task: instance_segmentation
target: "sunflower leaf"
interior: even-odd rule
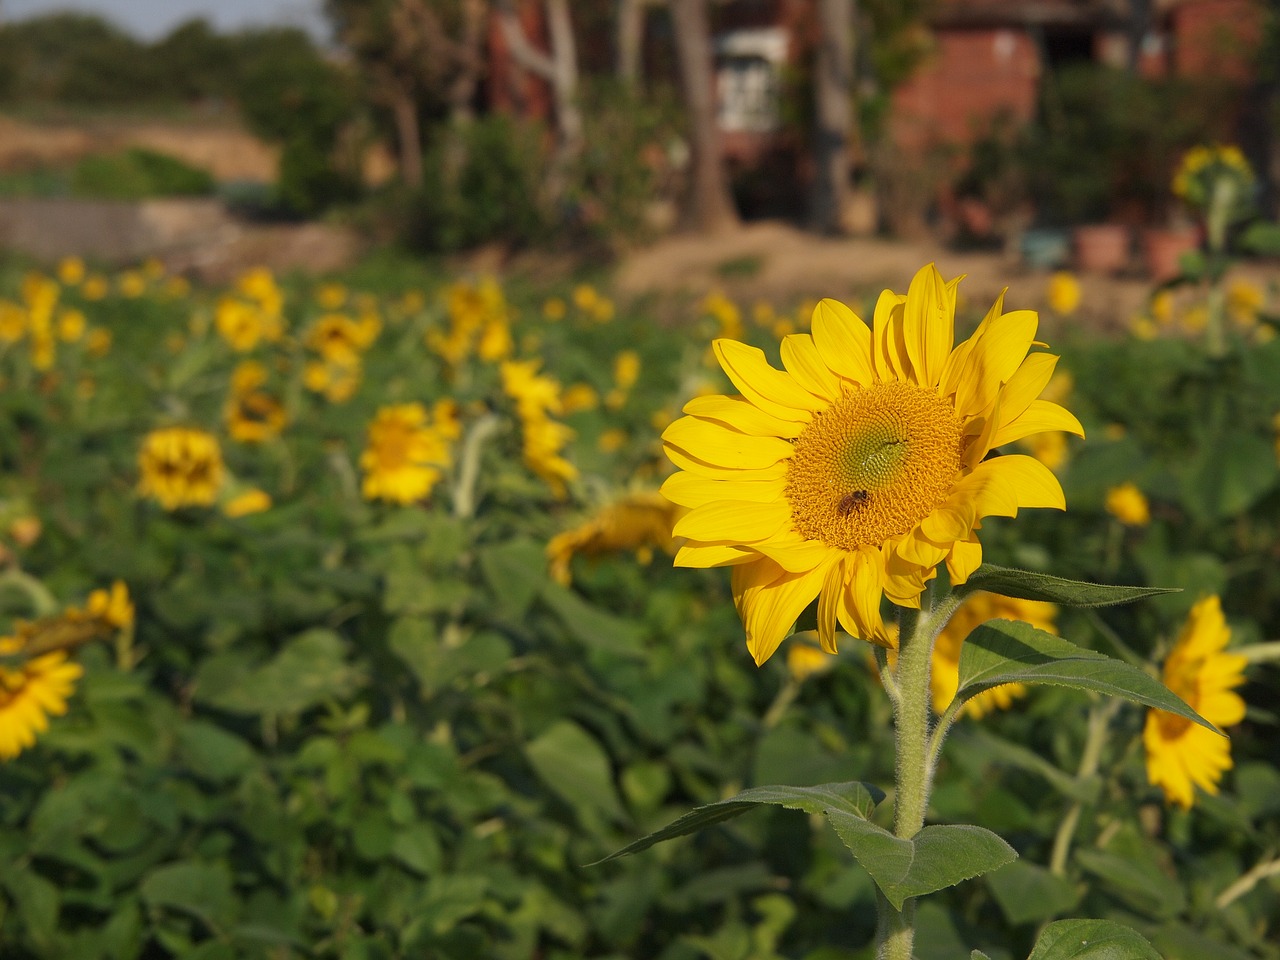
[[[883,828],[839,810],[828,810],[827,815],[841,839],[896,909],[901,909],[905,900],[941,890],[1013,862],[1018,855],[1005,841],[991,831],[972,825],[928,825],[909,840],[895,836]]]
[[[1160,956],[1148,941],[1133,929],[1114,921],[1074,919],[1053,922],[1044,928],[1027,960],[1161,960]]]
[[[633,842],[590,866],[601,864],[642,851],[659,842],[696,832],[707,826],[733,818],[762,804],[773,804],[810,813],[824,813],[830,816],[837,812],[851,820],[864,822],[885,795],[874,785],[853,781],[805,787],[780,785],[751,788],[731,798],[698,807],[665,827]]]
[[[1096,584],[1057,577],[1046,574],[986,564],[982,564],[956,592],[962,596],[979,590],[1014,598],[1051,602],[1067,606],[1082,607],[1098,607],[1130,602],[1151,596],[1180,592],[1180,588]]]
[[[1006,620],[992,620],[976,628],[964,641],[959,662],[959,687],[955,697],[965,701],[988,689],[1007,683],[1046,684],[1070,687],[1115,696],[1181,716],[1216,732],[1220,732],[1160,682],[1138,668],[1077,645],[1025,623]]]

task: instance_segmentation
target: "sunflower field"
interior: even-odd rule
[[[1212,278],[1155,294],[1127,337],[1098,338],[1082,324],[1044,349],[1030,304],[969,304],[932,266],[881,290],[840,291],[846,302],[738,303],[723,293],[677,302],[615,300],[607,276],[576,284],[457,275],[388,257],[321,281],[254,269],[223,289],[194,285],[154,263],[112,274],[70,259],[52,270],[0,264],[0,957],[13,958],[584,960],[854,960],[872,957],[898,915],[909,917],[918,960],[1164,957],[1170,960],[1280,960],[1280,352],[1278,292]],[[946,583],[962,598],[936,626],[921,722],[952,724],[918,811],[922,833],[979,823],[985,847],[954,868],[914,847],[936,878],[894,863],[895,709],[917,605]],[[966,635],[1005,643],[999,682],[979,682]],[[1088,290],[1063,274],[1050,291],[1063,314],[1088,307]],[[1049,676],[1008,645],[1046,650],[1078,672]],[[800,792],[822,783],[843,791],[819,803]]]

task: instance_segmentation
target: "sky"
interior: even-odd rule
[[[285,25],[305,27],[318,37],[327,36],[327,26],[321,10],[323,0],[0,0],[0,21],[12,21],[57,11],[73,10],[97,13],[111,20],[124,29],[145,40],[151,40],[164,36],[180,23],[195,17],[204,17],[219,31],[231,31],[250,26]]]

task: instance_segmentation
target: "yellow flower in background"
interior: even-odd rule
[[[599,393],[588,383],[578,383],[570,386],[564,390],[561,399],[562,413],[569,414],[596,409],[600,402]]]
[[[786,666],[793,679],[798,683],[831,670],[837,662],[837,657],[823,650],[814,631],[804,631],[793,634],[786,650]]]
[[[86,603],[86,613],[91,617],[114,629],[123,630],[133,626],[135,617],[135,609],[124,581],[116,580],[109,589],[98,589],[91,592]]]
[[[1150,318],[1143,316],[1133,317],[1130,323],[1130,330],[1137,339],[1145,341],[1152,341],[1156,339],[1159,332],[1155,324]]]
[[[1057,271],[1050,276],[1046,291],[1046,299],[1051,310],[1060,316],[1069,316],[1077,310],[1082,298],[1081,284],[1073,273],[1066,271]]]
[[[11,344],[19,341],[25,336],[28,324],[27,313],[23,308],[16,304],[8,301],[0,301],[0,343],[6,343]]]
[[[250,489],[228,500],[223,507],[223,514],[233,519],[264,512],[272,507],[272,499],[269,494],[259,489]]]
[[[796,324],[789,318],[781,318],[773,324],[772,334],[780,340],[796,332]]]
[[[1069,454],[1069,448],[1066,434],[1059,431],[1050,431],[1031,436],[1018,441],[1019,446],[1029,451],[1037,460],[1056,473],[1066,464]]]
[[[544,319],[553,322],[557,322],[564,319],[567,313],[567,306],[564,300],[558,297],[552,297],[543,302],[541,313]]]
[[[84,262],[80,257],[71,256],[63,259],[58,263],[57,272],[59,281],[65,286],[77,286],[84,281],[86,274],[86,267]]]
[[[166,296],[172,299],[180,299],[184,298],[190,294],[191,288],[190,282],[184,277],[180,276],[174,276],[168,278],[164,284],[163,291]]]
[[[232,392],[223,411],[229,435],[238,442],[251,444],[262,443],[279,436],[287,422],[287,416],[281,402],[271,394],[260,390],[251,390],[243,392]]]
[[[1152,317],[1159,326],[1168,326],[1174,318],[1175,302],[1173,294],[1170,290],[1161,290],[1152,296],[1149,309]]]
[[[451,453],[447,439],[432,427],[427,409],[419,402],[381,407],[368,428],[368,443],[360,458],[360,466],[364,473],[362,493],[367,500],[379,499],[404,505],[420,501],[428,496],[451,462]]]
[[[1055,622],[1057,609],[1053,604],[978,592],[967,597],[938,636],[933,652],[931,672],[931,694],[934,711],[941,714],[955,697],[959,680],[959,663],[963,642],[976,627],[990,620],[1001,619],[1022,621],[1050,633],[1057,633]],[[1026,689],[1022,683],[999,685],[967,701],[962,711],[963,715],[979,718],[992,711],[1008,709],[1014,699],[1025,695]]]
[[[164,264],[158,258],[152,257],[144,261],[140,269],[144,277],[150,280],[157,280],[164,276],[165,272]]]
[[[514,350],[514,343],[509,325],[505,318],[493,318],[484,324],[476,347],[477,355],[483,360],[491,363],[510,357]]]
[[[499,366],[504,392],[515,401],[518,416],[522,425],[523,461],[528,468],[546,482],[559,499],[568,495],[566,483],[579,477],[576,467],[561,455],[561,450],[575,437],[575,431],[551,418],[551,414],[560,414],[563,410],[560,385],[555,379],[539,373],[540,360],[505,361]]]
[[[87,324],[85,316],[81,311],[74,309],[63,310],[59,316],[57,326],[58,338],[64,342],[70,343],[79,341],[83,337]]]
[[[322,394],[332,403],[344,403],[354,395],[360,384],[362,375],[360,360],[351,361],[320,360],[308,362],[304,368],[303,377],[304,386],[310,391]]]
[[[1247,329],[1256,326],[1258,322],[1258,316],[1266,300],[1265,292],[1259,285],[1244,279],[1236,279],[1228,284],[1226,295],[1226,304],[1228,312],[1232,319],[1239,327]]]
[[[675,417],[671,410],[667,407],[663,407],[653,412],[650,418],[650,424],[654,430],[661,432],[674,421]]]
[[[596,306],[600,298],[595,288],[589,284],[578,284],[572,292],[571,298],[576,308],[584,312],[590,313]]]
[[[719,328],[719,336],[724,338],[737,339],[742,336],[743,328],[741,312],[735,303],[719,291],[713,291],[704,298],[700,306],[703,312],[715,320]]]
[[[1172,192],[1195,206],[1204,206],[1208,201],[1213,182],[1217,177],[1231,177],[1240,187],[1248,187],[1254,182],[1254,171],[1239,148],[1233,145],[1198,145],[1188,150],[1183,157],[1171,185]]]
[[[104,299],[109,292],[109,285],[106,278],[95,273],[86,278],[80,291],[86,300],[93,301]]]
[[[1138,487],[1129,481],[1107,491],[1105,502],[1106,511],[1126,526],[1147,526],[1150,521],[1149,505],[1146,497]]]
[[[753,323],[762,328],[768,328],[777,320],[777,315],[773,305],[765,301],[756,301],[752,307],[751,314]]]
[[[248,352],[254,349],[262,338],[264,333],[261,315],[251,304],[234,297],[222,297],[218,302],[215,309],[215,327],[224,340],[237,352]]]
[[[610,428],[601,432],[597,440],[597,446],[600,451],[607,453],[617,452],[627,445],[628,435],[626,431],[620,428]]]
[[[48,717],[66,714],[68,700],[74,692],[76,681],[84,674],[81,666],[68,660],[66,652],[60,650],[38,656],[16,665],[0,665],[0,761],[12,760],[35,743],[37,737],[48,729]],[[11,636],[0,636],[0,655],[21,654],[26,643],[23,639]]]
[[[722,367],[742,395],[696,398],[662,435],[667,455],[679,469],[661,488],[671,501],[691,509],[673,531],[686,540],[674,562],[685,567],[733,566],[733,594],[756,663],[767,660],[808,604],[818,597],[818,630],[824,649],[834,652],[836,623],[854,636],[887,646],[890,640],[880,612],[882,598],[913,608],[939,564],[946,563],[953,584],[963,583],[982,561],[977,531],[987,516],[1014,516],[1021,507],[1065,507],[1061,486],[1045,465],[1026,455],[987,456],[999,447],[1047,429],[1084,434],[1077,419],[1061,406],[1038,398],[1051,377],[1058,358],[1030,350],[1039,322],[1034,311],[1003,312],[1000,298],[970,339],[953,347],[956,285],[930,264],[916,274],[905,297],[885,290],[876,306],[872,329],[836,300],[823,300],[813,314],[813,334],[795,334],[782,341],[783,371],[770,367],[760,349],[722,339],[714,345]]]
[[[138,458],[141,476],[139,494],[156,499],[167,511],[190,505],[210,505],[214,503],[225,476],[220,447],[214,436],[202,430],[178,427],[157,429],[145,437]]]
[[[1245,657],[1224,652],[1231,636],[1217,596],[1210,596],[1196,603],[1163,669],[1162,682],[1205,719],[1221,729],[1237,724],[1245,717],[1244,700],[1233,690],[1244,683]],[[1187,809],[1193,805],[1195,785],[1215,796],[1223,773],[1232,767],[1229,740],[1181,716],[1153,709],[1148,711],[1143,737],[1149,782],[1163,790],[1166,800]]]
[[[325,310],[330,312],[339,310],[345,303],[348,295],[346,289],[341,283],[329,282],[320,285],[316,291],[316,302]]]
[[[592,319],[599,323],[607,323],[613,320],[616,314],[616,307],[613,301],[607,298],[601,297],[596,302],[590,311]]]
[[[140,297],[146,290],[146,279],[142,272],[135,270],[129,270],[121,274],[118,279],[118,288],[122,296],[132,299]]]
[[[641,360],[639,354],[633,350],[624,350],[617,354],[614,361],[614,381],[618,389],[628,391],[634,386],[639,377],[641,366]]]
[[[574,556],[598,557],[602,555],[633,551],[642,562],[649,562],[654,548],[674,553],[671,531],[675,515],[675,506],[657,492],[629,493],[606,505],[577,527],[559,534],[551,539],[545,550],[551,576],[565,587],[571,583],[571,563]]]
[[[338,362],[356,362],[365,345],[365,337],[359,325],[347,315],[338,313],[330,313],[320,317],[306,334],[306,345],[327,360]]]

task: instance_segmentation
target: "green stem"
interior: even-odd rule
[[[485,442],[503,426],[501,418],[493,414],[486,414],[474,423],[465,439],[457,481],[453,491],[454,516],[460,519],[470,519],[474,514],[477,503],[476,497],[482,451]]]
[[[1106,743],[1110,723],[1123,703],[1117,698],[1109,698],[1093,705],[1089,714],[1087,736],[1076,778],[1077,783],[1082,783],[1095,775]],[[1051,873],[1060,876],[1064,875],[1070,848],[1084,808],[1084,801],[1076,800],[1072,805],[1063,819],[1055,837],[1049,867]]]

